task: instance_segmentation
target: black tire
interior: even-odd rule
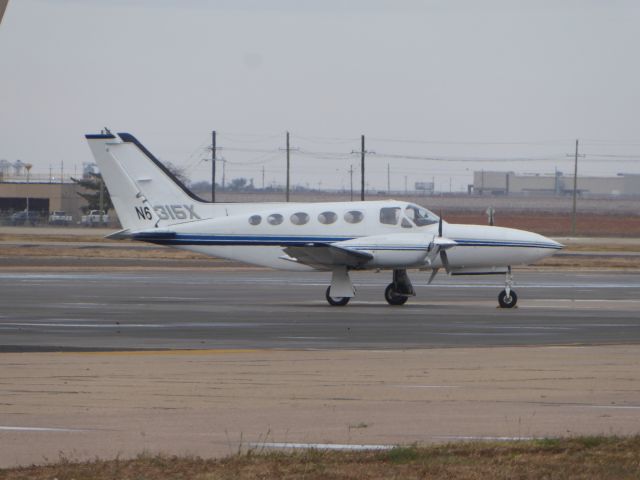
[[[386,287],[384,294],[386,300],[390,305],[397,306],[403,305],[407,302],[408,298],[407,296],[396,294],[393,290],[393,282]]]
[[[510,291],[510,296],[507,296],[506,289],[500,292],[498,298],[499,304],[501,308],[512,308],[516,306],[518,298],[516,292],[513,290]]]
[[[334,306],[344,306],[348,304],[351,298],[352,297],[331,297],[330,294],[330,288],[332,287],[328,287],[325,294],[327,302],[331,305]]]

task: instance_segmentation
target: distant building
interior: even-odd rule
[[[81,208],[86,205],[86,201],[77,193],[84,190],[75,183],[11,182],[0,182],[0,213],[8,213],[25,210],[27,197],[29,197],[29,209],[44,214],[56,210],[64,211],[73,216],[78,221],[81,214]]]
[[[469,190],[475,194],[502,195],[555,195],[559,196],[573,194],[573,175],[565,175],[560,172],[553,174],[516,174],[512,172],[484,171],[474,171],[474,183]],[[580,195],[607,196],[627,196],[640,195],[640,174],[620,174],[614,177],[578,176],[577,185],[577,190]]]

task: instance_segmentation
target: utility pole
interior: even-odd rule
[[[586,156],[583,154],[579,154],[579,140],[576,138],[576,142],[574,158],[574,171],[573,192],[572,213],[571,234],[574,235],[576,234],[576,228],[577,206],[577,189],[578,167],[578,158]],[[572,156],[568,154],[567,156]]]
[[[361,134],[361,191],[361,201],[365,201],[365,136]]]
[[[286,135],[286,148],[284,149],[286,152],[286,193],[285,191],[286,197],[286,202],[290,202],[290,157],[291,151],[299,150],[296,148],[291,148],[290,143],[290,134],[287,130]],[[280,150],[284,150],[281,147]]]
[[[102,177],[100,177],[100,193],[99,198],[100,220],[100,225],[102,225],[104,220],[103,216],[104,208],[104,181]]]
[[[388,163],[387,166],[387,194],[390,195],[390,163]]]
[[[361,201],[364,201],[365,197],[365,155],[368,153],[375,154],[375,152],[370,152],[365,150],[365,136],[361,134],[361,147],[360,151],[356,151],[352,150],[352,154],[360,153],[361,157]]]
[[[211,189],[211,203],[215,203],[216,199],[215,198],[215,190],[216,168],[216,132],[215,129],[212,133],[212,160],[211,158],[212,166]]]
[[[290,135],[288,131],[286,133],[286,202],[290,202]]]
[[[408,193],[407,182],[407,177],[408,179],[407,175],[405,175],[404,180],[404,185],[405,193],[405,197]]]
[[[262,169],[262,188],[264,191],[265,185],[265,168],[263,164]]]
[[[221,157],[222,165],[222,181],[221,186],[223,191],[225,188],[226,168],[226,159],[223,157]]]
[[[353,201],[353,175],[354,171],[353,166],[351,163],[349,171],[350,177],[350,200]]]
[[[64,183],[64,162],[62,159],[61,164],[61,177],[60,182],[61,184]]]
[[[27,171],[27,185],[26,206],[26,211],[29,212],[30,210],[29,184],[30,182],[30,171],[32,167],[32,164],[28,163],[24,165],[24,166]],[[27,220],[31,220],[29,217],[30,213],[27,213]]]

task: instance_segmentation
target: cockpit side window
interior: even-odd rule
[[[410,205],[405,208],[405,213],[406,217],[410,219],[415,225],[419,227],[433,224],[438,222],[438,217],[428,210],[423,208],[416,205]]]
[[[400,217],[400,207],[385,207],[380,209],[380,223],[388,225],[397,225],[398,221]]]

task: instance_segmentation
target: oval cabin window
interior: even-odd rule
[[[261,223],[262,217],[259,215],[252,215],[249,219],[249,223],[252,225],[258,225]]]
[[[323,212],[318,215],[318,221],[323,224],[331,224],[336,222],[338,217],[336,213],[329,211],[325,211],[327,212]]]
[[[295,225],[303,225],[309,222],[309,216],[307,213],[301,212],[297,212],[293,214],[292,214],[290,218],[291,223]]]
[[[272,225],[278,225],[282,223],[283,221],[283,216],[280,214],[271,214],[267,219],[268,223]]]
[[[362,221],[364,216],[363,212],[354,210],[353,211],[349,211],[345,213],[344,218],[346,222],[354,224]]]

